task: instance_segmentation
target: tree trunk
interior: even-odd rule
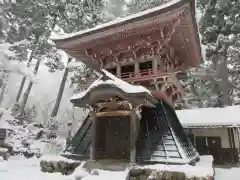
[[[26,77],[25,75],[22,79],[19,89],[16,99],[16,103],[18,103],[22,93],[24,85],[26,81]],[[33,51],[31,51],[31,56],[30,54],[29,60],[27,64],[27,67],[30,67],[31,62],[33,58]]]
[[[24,116],[24,110],[29,96],[31,89],[33,85],[33,83],[34,82],[30,81],[28,86],[23,96],[23,98],[21,103],[19,116],[22,117]],[[36,75],[40,65],[40,59],[38,59],[34,69],[34,74]],[[55,25],[56,25],[57,19],[58,16],[56,14],[54,17],[53,23],[51,29],[54,29]],[[36,39],[37,41],[35,42],[38,42],[39,37],[37,37]],[[23,125],[23,120],[21,122]]]
[[[60,104],[64,90],[68,75],[69,69],[70,68],[66,67],[64,73],[60,86],[57,97],[56,101],[51,114],[51,118],[56,117],[59,109]],[[71,59],[69,57],[68,62],[69,63]]]
[[[20,108],[20,117],[24,116],[24,110],[29,96],[33,83],[34,82],[30,81],[28,86],[23,96],[23,97]],[[35,64],[34,74],[36,74],[39,68],[40,64],[40,59],[38,59],[36,65]]]
[[[0,97],[0,106],[1,106],[4,99],[4,96],[6,91],[7,85],[4,83],[1,90]]]
[[[226,46],[224,50],[224,52],[225,50],[224,55],[221,56],[221,61],[222,65],[221,70],[222,88],[223,98],[223,105],[225,106],[229,106],[231,105],[231,101],[229,93],[229,86],[228,77],[229,77],[228,73],[228,69],[227,65],[228,65],[227,61],[226,52]]]
[[[5,43],[6,37],[4,31],[6,30],[5,15],[5,7],[6,5],[4,1],[0,1],[0,44],[1,44]]]

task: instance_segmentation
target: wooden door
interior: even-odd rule
[[[213,156],[214,160],[214,163],[220,163],[221,159],[221,138],[219,137],[207,137],[208,146],[209,152],[209,154]]]
[[[128,116],[121,116],[123,117],[117,116],[119,117],[111,117],[111,119],[109,119],[108,124],[106,128],[106,153],[108,158],[113,159],[129,159],[130,151],[129,131],[130,126],[129,128],[130,121],[129,123],[130,117]]]
[[[196,148],[200,155],[207,155],[208,153],[206,141],[206,137],[196,136],[195,139]]]

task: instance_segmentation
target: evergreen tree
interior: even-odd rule
[[[217,91],[219,99],[220,106],[229,105],[233,102],[233,104],[238,103],[235,100],[237,95],[239,97],[238,75],[239,61],[239,43],[240,21],[240,1],[230,0],[226,2],[221,0],[210,0],[209,2],[202,0],[198,0],[198,7],[203,11],[203,15],[199,24],[199,29],[202,36],[202,44],[207,45],[206,55],[206,59],[211,65],[211,69],[216,72],[216,80],[218,80],[218,86]],[[219,84],[219,79],[222,81]]]
[[[127,9],[128,9],[127,11],[128,13],[126,14],[130,14],[139,12],[152,8],[159,6],[166,3],[170,1],[171,0],[133,0],[129,1],[125,0]]]

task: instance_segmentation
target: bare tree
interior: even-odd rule
[[[69,69],[69,67],[67,66],[64,71],[64,73],[60,86],[56,100],[56,101],[51,114],[51,118],[52,118],[56,117],[60,106],[60,104],[64,90],[68,75]],[[71,60],[71,58],[69,58],[67,64],[68,66],[68,64]]]

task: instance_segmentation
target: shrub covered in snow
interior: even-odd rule
[[[27,158],[31,157],[35,155],[40,156],[44,153],[46,146],[47,143],[48,145],[48,141],[47,134],[48,134],[42,124],[36,123],[29,123],[22,125],[20,125],[19,120],[13,117],[10,110],[3,110],[2,116],[0,120],[0,126],[4,124],[5,129],[6,128],[11,129],[8,134],[7,138],[5,142],[8,146],[12,147],[11,155],[18,154],[22,154]],[[55,144],[60,147],[59,148],[59,149],[63,148],[64,141],[61,139],[57,138],[56,140],[55,138]]]

